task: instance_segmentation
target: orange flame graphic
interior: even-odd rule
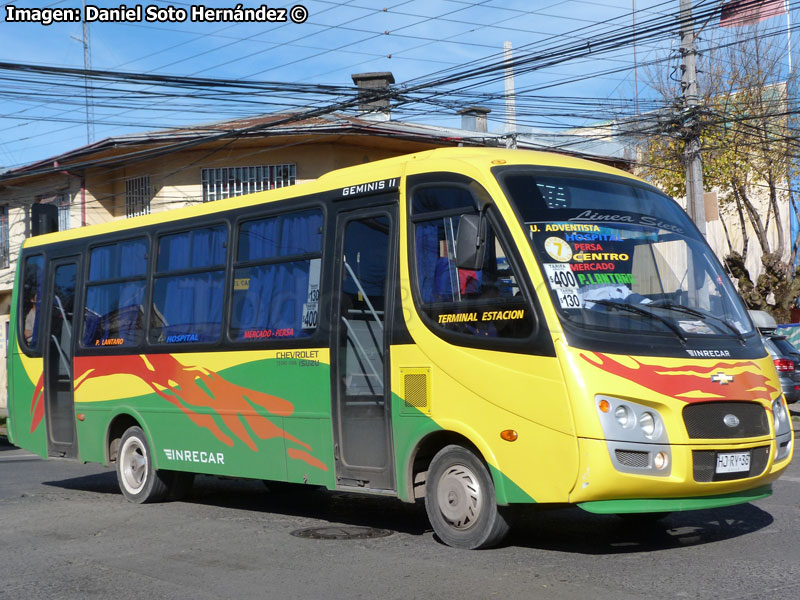
[[[89,379],[118,374],[127,374],[135,376],[144,382],[158,395],[181,410],[198,426],[208,429],[218,440],[229,446],[234,446],[233,435],[255,452],[258,447],[245,427],[244,420],[258,438],[265,439],[280,437],[299,445],[307,450],[295,448],[286,450],[289,456],[325,471],[329,468],[311,454],[312,447],[293,436],[253,410],[253,403],[278,416],[290,416],[295,408],[288,400],[231,383],[213,371],[197,366],[185,366],[170,354],[94,357],[75,357],[75,391]],[[37,427],[43,415],[42,382],[41,377],[32,400],[32,411],[34,415],[31,432]],[[217,423],[212,415],[198,412],[194,408],[211,408],[224,424],[225,431]]]
[[[605,354],[595,353],[599,360],[595,360],[585,354],[580,354],[584,360],[605,371],[625,378],[657,392],[685,402],[695,402],[713,399],[748,400],[762,400],[771,401],[776,390],[754,361],[728,362],[718,362],[711,366],[705,367],[694,364],[676,367],[668,367],[645,364],[629,356],[636,366],[632,367],[625,365]],[[734,375],[733,381],[725,385],[712,381],[711,376],[724,370]]]
[[[39,378],[34,391],[30,410],[32,417],[30,432],[32,433],[39,425],[44,415],[44,404],[43,381],[44,374],[42,373]]]

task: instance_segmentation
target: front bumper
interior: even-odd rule
[[[728,503],[749,502],[749,495],[741,493],[764,488],[777,479],[790,462],[791,435],[784,440],[761,438],[734,444],[722,440],[718,443],[689,444],[685,445],[670,444],[666,446],[670,457],[669,469],[657,473],[650,467],[637,471],[620,470],[618,460],[611,458],[619,444],[596,439],[579,438],[580,466],[578,480],[570,495],[570,502],[581,503],[615,500],[690,499],[729,496],[740,499]],[[708,470],[709,454],[747,452],[751,453],[751,471],[722,477],[716,481],[712,465],[710,476]],[[648,451],[648,444],[627,445],[633,450]],[[786,455],[776,461],[776,448],[781,444]],[[660,509],[652,508],[644,512],[656,511]],[[617,510],[613,512],[638,512]],[[756,458],[762,454],[761,462]],[[660,510],[682,510],[677,508]]]
[[[729,494],[689,498],[636,499],[624,500],[607,500],[583,502],[577,505],[588,512],[598,514],[633,514],[674,512],[718,508],[735,505],[762,499],[772,495],[772,485],[767,485],[762,487]]]

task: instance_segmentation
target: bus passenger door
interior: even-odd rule
[[[72,458],[77,458],[77,443],[73,391],[74,308],[76,296],[78,272],[78,258],[57,259],[50,263],[47,296],[50,308],[45,341],[43,345],[45,417],[47,432],[48,455]]]
[[[390,420],[389,343],[388,326],[391,322],[391,290],[396,261],[396,205],[341,213],[337,221],[337,289],[334,309],[332,386],[336,475],[338,485],[387,490],[394,490],[393,459]]]

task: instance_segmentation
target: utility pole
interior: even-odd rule
[[[686,131],[684,157],[686,165],[686,181],[687,211],[690,216],[704,237],[706,236],[706,224],[704,196],[698,114],[697,109],[699,102],[696,66],[696,52],[691,10],[691,0],[680,0],[680,21],[682,68],[681,86],[684,105],[684,117],[683,126]]]
[[[638,85],[638,67],[637,54],[636,33],[635,29],[636,23],[635,15],[636,11],[636,0],[632,0],[632,26],[633,48],[634,71],[635,93],[634,99],[635,111],[638,118],[639,112],[639,101],[638,94],[639,90]]]
[[[506,144],[507,148],[516,149],[517,126],[516,121],[515,93],[514,80],[512,44],[509,40],[504,43],[504,57],[506,64],[504,81],[505,85],[506,125],[507,140]]]

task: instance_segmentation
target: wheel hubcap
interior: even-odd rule
[[[439,482],[437,497],[438,507],[445,519],[454,527],[458,529],[467,529],[474,525],[478,518],[482,509],[483,497],[481,486],[475,474],[467,467],[463,465],[453,465],[444,472]]]
[[[140,441],[134,438],[128,438],[120,453],[122,481],[128,491],[135,494],[139,492],[144,485],[147,475],[147,458],[146,451]]]

